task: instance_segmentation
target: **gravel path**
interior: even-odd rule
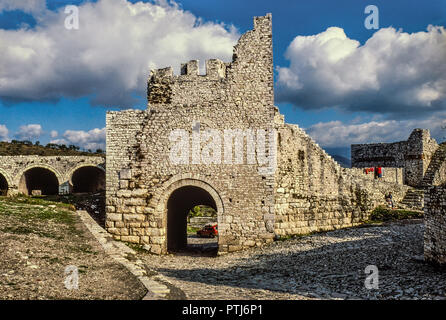
[[[423,262],[423,235],[424,227],[421,220],[395,222],[381,226],[345,229],[317,234],[274,243],[268,246],[216,257],[202,256],[192,253],[158,256],[140,253],[140,257],[148,267],[162,274],[175,286],[182,290],[189,299],[349,299],[446,299],[446,271],[437,269]],[[370,265],[378,266],[379,289],[366,289],[364,284],[367,276],[364,269]]]

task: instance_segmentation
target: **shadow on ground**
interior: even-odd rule
[[[216,257],[218,252],[218,238],[205,238],[199,237],[195,234],[187,234],[187,247],[181,250],[178,250],[172,253],[179,256],[197,256],[212,257]]]
[[[186,281],[216,285],[232,286],[242,288],[261,289],[298,294],[320,298],[355,298],[368,299],[441,298],[446,296],[446,272],[426,263],[422,260],[423,250],[423,226],[419,224],[408,224],[400,223],[389,226],[364,228],[352,230],[340,230],[312,236],[275,243],[263,253],[240,258],[231,267],[219,268],[183,268],[177,269],[165,267],[157,269],[166,276]],[[370,265],[378,266],[379,288],[371,290],[365,289],[365,280],[369,274],[365,274],[365,268]],[[279,246],[281,250],[274,250]]]

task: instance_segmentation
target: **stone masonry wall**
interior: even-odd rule
[[[237,250],[270,242],[274,236],[304,234],[309,232],[353,226],[366,219],[373,208],[380,204],[385,204],[385,194],[392,190],[395,203],[401,201],[410,187],[402,184],[402,167],[411,176],[418,177],[419,173],[412,174],[408,171],[424,170],[423,157],[426,142],[431,143],[424,131],[414,131],[410,139],[418,143],[415,147],[404,146],[405,157],[392,160],[386,167],[388,175],[383,180],[365,176],[361,169],[343,169],[302,130],[296,125],[284,124],[284,118],[274,106],[271,15],[254,19],[254,29],[244,34],[234,48],[233,62],[227,63],[215,60],[206,61],[206,75],[199,75],[197,60],[181,65],[181,75],[173,75],[172,68],[159,69],[151,72],[148,82],[148,109],[144,111],[134,110],[107,113],[107,166],[106,227],[115,239],[142,244],[153,253],[162,254],[168,252],[168,204],[171,195],[184,187],[197,187],[206,192],[214,200],[219,229],[219,253]],[[247,129],[258,130],[256,134],[274,132],[273,136],[266,139],[268,147],[276,139],[277,146],[266,152],[275,163],[275,171],[258,162],[253,163],[248,160],[259,156],[260,150],[246,147],[248,136],[234,142],[233,147],[244,151],[243,159],[233,160],[234,150],[227,154],[221,148],[212,150],[230,157],[230,162],[203,162],[200,155],[209,147],[205,132]],[[171,158],[172,149],[178,151],[169,138],[172,132],[180,129],[187,133],[182,149],[188,149],[198,141],[198,149],[192,148],[186,162],[176,163]],[[375,154],[366,146],[358,148],[362,160]],[[400,144],[387,150],[401,150]],[[413,170],[402,162],[409,161]]]
[[[425,224],[424,245],[424,254],[427,261],[446,266],[446,187],[431,187],[425,192],[424,219]]]
[[[275,216],[275,233],[280,236],[302,234],[317,231],[323,231],[352,226],[359,224],[362,220],[367,220],[372,209],[381,204],[385,204],[385,194],[391,191],[395,202],[400,202],[410,187],[401,184],[382,181],[364,176],[362,170],[342,168],[301,129],[297,125],[283,124],[278,126],[278,155],[276,175]]]
[[[351,153],[352,167],[357,167],[361,168],[368,167],[395,167],[404,168],[404,183],[413,186],[418,186],[421,182],[428,167],[433,155],[438,147],[437,142],[430,137],[429,130],[421,129],[414,129],[407,141],[396,142],[392,143],[356,144],[351,145]]]
[[[233,62],[225,63],[218,60],[206,61],[206,75],[198,75],[198,61],[191,61],[181,66],[182,74],[173,76],[172,67],[152,71],[148,83],[148,109],[144,111],[107,112],[107,194],[106,205],[107,217],[106,228],[116,239],[143,244],[153,253],[167,253],[167,202],[171,193],[182,186],[197,186],[211,194],[218,207],[219,251],[224,252],[260,245],[273,240],[274,198],[274,175],[262,174],[258,164],[247,164],[245,155],[243,163],[223,164],[175,164],[169,159],[171,143],[169,136],[172,130],[183,129],[190,134],[215,129],[221,132],[226,129],[254,129],[271,130],[275,109],[273,103],[273,76],[271,16],[254,18],[254,29],[244,34],[234,48]]]
[[[349,168],[349,171],[354,175],[369,180],[374,180],[392,183],[400,184],[404,184],[403,174],[404,176],[403,168],[387,167],[382,167],[382,177],[380,178],[376,177],[375,172],[369,172],[368,174],[364,172],[365,168]]]

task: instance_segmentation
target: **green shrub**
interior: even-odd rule
[[[214,216],[216,215],[216,211],[212,208],[204,205],[200,205],[193,207],[189,212],[188,218],[189,217],[203,217]]]
[[[421,218],[423,217],[423,213],[418,211],[404,210],[398,209],[391,209],[380,206],[380,207],[375,208],[372,212],[370,216],[370,220],[373,221],[388,221],[395,220],[410,219]]]

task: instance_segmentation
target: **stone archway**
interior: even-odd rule
[[[170,246],[184,247],[185,240],[186,222],[187,214],[190,209],[196,205],[205,205],[213,208],[217,213],[217,217],[218,225],[220,226],[221,219],[224,214],[224,208],[222,199],[216,190],[207,182],[203,180],[200,176],[194,177],[189,174],[182,174],[173,177],[166,182],[163,187],[158,190],[158,195],[156,195],[157,206],[156,207],[159,212],[164,212],[163,217],[163,223],[165,230],[166,237],[163,252],[168,252]],[[180,230],[178,236],[171,239],[173,230]],[[223,230],[219,228],[219,233],[218,242],[220,242]],[[169,220],[179,216],[177,224]]]
[[[42,195],[57,195],[59,192],[59,180],[55,172],[47,168],[43,167],[36,166],[28,169],[23,172],[20,178],[18,185],[18,189],[19,193],[22,193],[27,195],[31,195],[33,190],[40,190]]]
[[[6,196],[8,193],[9,185],[6,177],[0,172],[0,196]]]
[[[81,192],[92,193],[100,192],[105,190],[105,172],[103,168],[98,166],[92,165],[85,165],[76,168],[71,172],[69,181],[72,188],[72,192],[75,193]]]
[[[167,251],[175,251],[185,249],[187,246],[187,215],[192,208],[198,205],[205,205],[212,208],[217,211],[217,205],[211,194],[204,189],[196,186],[188,185],[179,188],[172,192],[167,202]]]

